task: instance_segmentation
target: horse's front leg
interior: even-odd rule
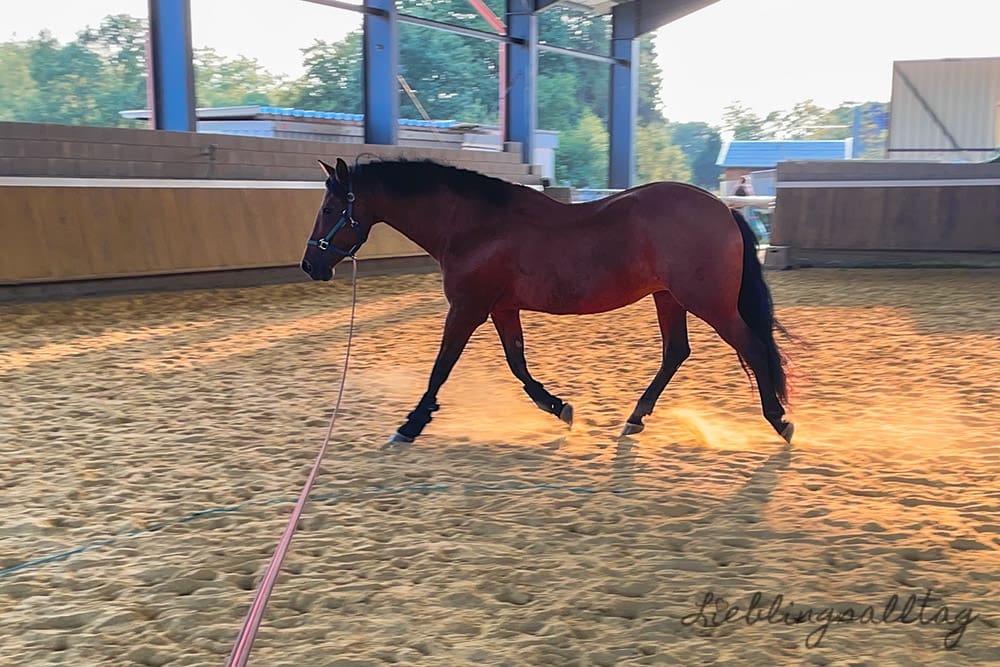
[[[657,373],[640,399],[631,415],[628,419],[621,434],[624,437],[636,434],[645,429],[643,418],[651,413],[658,399],[680,366],[690,355],[686,318],[686,311],[668,291],[661,291],[653,294],[663,341],[663,349],[661,365]]]
[[[528,370],[524,353],[523,333],[518,310],[492,311],[491,316],[502,343],[507,361],[513,374],[523,383],[525,391],[541,409],[556,416],[571,426],[573,421],[573,409],[571,405],[552,395],[538,382],[531,376]]]
[[[487,313],[480,309],[452,305],[447,316],[440,350],[433,367],[426,392],[412,412],[407,416],[407,420],[391,438],[389,442],[411,443],[431,420],[433,412],[439,409],[437,402],[437,393],[446,380],[465,347],[472,334],[487,319]]]

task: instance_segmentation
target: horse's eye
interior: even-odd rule
[[[322,215],[331,215],[332,213],[332,209],[328,207],[323,207],[321,211]]]

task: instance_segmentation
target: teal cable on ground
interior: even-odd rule
[[[511,491],[561,491],[579,494],[593,494],[608,493],[618,495],[652,489],[634,488],[598,489],[580,486],[557,485],[545,483],[527,484],[510,483],[506,484],[475,484],[465,483],[460,485],[446,484],[427,484],[392,487],[373,487],[363,490],[315,496],[309,498],[310,502],[335,502],[346,498],[398,493],[447,491],[457,489],[467,492],[478,491],[490,492]],[[219,514],[238,512],[250,507],[296,503],[296,498],[272,498],[265,500],[252,500],[234,505],[224,506],[197,511],[174,520],[166,521],[147,527],[126,532],[58,553],[30,560],[0,570],[0,577],[49,563],[67,559],[75,555],[114,543],[120,540],[160,531],[168,527]]]

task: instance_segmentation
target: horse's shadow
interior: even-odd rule
[[[792,448],[790,444],[784,444],[779,451],[771,455],[751,474],[750,478],[741,485],[739,489],[722,504],[716,507],[709,515],[712,519],[738,515],[747,518],[747,510],[753,511],[757,516],[749,517],[757,522],[762,520],[762,511],[768,504],[774,491],[780,483],[780,473],[790,466],[792,458]]]
[[[612,477],[616,488],[626,490],[634,484],[637,471],[638,448],[636,447],[638,441],[624,435],[615,442],[615,450],[611,465]]]
[[[785,443],[781,449],[770,456],[757,467],[746,481],[738,488],[736,492],[722,503],[711,509],[707,517],[710,523],[727,516],[740,515],[750,522],[762,521],[761,510],[770,502],[772,494],[779,484],[780,473],[791,465],[792,451],[791,445]],[[637,464],[639,449],[638,440],[626,436],[618,439],[611,465],[611,472],[616,488],[627,490],[634,485],[639,471]],[[747,517],[747,510],[752,510],[759,515]]]
[[[569,440],[569,434],[565,434],[548,442],[541,443],[540,448],[543,452],[551,454],[557,453]]]
[[[763,513],[780,481],[780,474],[790,466],[792,459],[792,446],[784,443],[781,448],[761,463],[732,495],[708,510],[704,517],[704,525],[721,527],[730,523],[727,519],[739,517],[742,522],[753,524],[763,521]],[[608,483],[615,492],[627,492],[636,486],[637,478],[642,471],[642,466],[638,464],[640,449],[639,440],[628,436],[624,436],[613,441],[614,452],[611,459]],[[538,444],[535,452],[541,457],[550,459],[557,456],[571,438],[572,433],[567,433]],[[413,443],[387,442],[380,449],[382,455],[398,455],[412,451]]]

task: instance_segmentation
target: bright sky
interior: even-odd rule
[[[795,103],[809,98],[829,109],[844,101],[889,101],[893,61],[950,58],[1000,56],[1000,0],[951,0],[945,3],[933,3],[928,0],[723,0],[658,30],[656,42],[664,83],[661,96],[669,120],[720,122],[724,107],[736,99],[763,115],[770,111],[790,109]]]
[[[674,121],[703,120],[717,125],[727,104],[737,99],[761,114],[791,108],[796,102],[812,98],[819,106],[832,107],[843,101],[889,101],[892,60],[1000,56],[997,28],[1000,24],[1000,0],[954,0],[942,5],[912,0],[723,0],[659,30],[656,39],[664,81],[662,96],[667,117]],[[296,74],[300,71],[301,49],[317,38],[335,41],[360,24],[360,15],[299,0],[192,0],[194,46],[211,46],[225,54],[254,56],[273,71]],[[69,41],[83,26],[96,24],[107,14],[120,13],[147,16],[147,0],[32,0],[28,2],[4,0],[0,39],[29,38],[46,27],[61,41]]]

